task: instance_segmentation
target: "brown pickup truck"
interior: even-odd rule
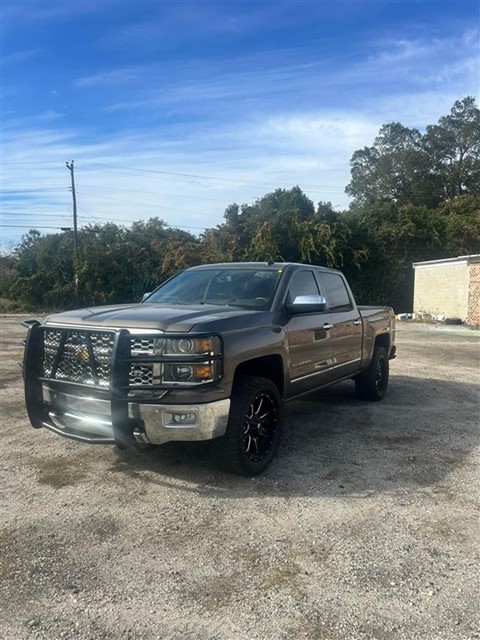
[[[122,448],[144,444],[160,444],[170,441],[213,440],[210,445],[222,467],[234,473],[253,476],[265,470],[274,456],[282,431],[282,403],[342,380],[353,379],[360,399],[381,400],[387,391],[390,359],[395,358],[395,320],[391,307],[358,307],[343,274],[335,270],[302,264],[284,263],[229,263],[194,267],[174,276],[137,304],[94,307],[51,315],[41,322],[29,320],[24,360],[25,398],[30,421],[35,428],[45,427],[65,437],[85,442],[115,444]]]

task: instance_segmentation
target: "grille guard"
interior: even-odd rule
[[[176,359],[169,355],[132,355],[131,348],[132,334],[126,329],[114,329],[75,327],[55,327],[56,331],[63,332],[65,336],[70,331],[87,332],[92,330],[113,335],[110,374],[108,386],[100,385],[96,374],[96,361],[90,344],[87,340],[89,364],[94,374],[94,384],[90,384],[54,378],[65,341],[59,345],[57,355],[49,376],[44,375],[44,332],[53,329],[36,321],[21,323],[28,327],[23,364],[23,372],[27,413],[33,428],[46,428],[59,432],[50,415],[50,406],[44,402],[43,385],[47,384],[52,389],[67,388],[76,390],[80,397],[86,392],[110,401],[111,405],[111,419],[115,443],[120,448],[124,449],[137,444],[133,434],[135,427],[129,415],[129,401],[139,404],[152,402],[152,398],[142,398],[130,393],[141,391],[166,392],[175,388],[199,388],[199,384],[180,383],[176,384],[168,383],[145,385],[129,385],[129,373],[131,364],[183,362],[193,363],[205,360],[204,356],[193,355]],[[135,331],[135,339],[152,338],[152,332]],[[188,333],[189,338],[204,338],[213,335],[210,333]],[[162,335],[172,339],[185,337],[186,333],[170,333]],[[222,353],[207,356],[210,361],[216,360],[221,362]],[[201,383],[201,386],[215,384],[223,373],[220,369],[218,379],[210,382]]]

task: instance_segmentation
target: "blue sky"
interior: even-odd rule
[[[3,0],[1,7],[2,50],[0,54],[2,107],[1,173],[3,191],[0,230],[1,250],[12,248],[31,227],[47,233],[72,224],[70,178],[64,162],[74,159],[80,226],[109,220],[122,224],[155,216],[196,233],[222,222],[224,209],[233,202],[248,203],[276,188],[299,185],[313,201],[327,200],[340,209],[348,207],[349,160],[355,150],[371,144],[381,125],[394,120],[421,129],[449,113],[454,101],[468,95],[479,96],[479,0],[315,1],[185,1],[73,0],[53,1]]]

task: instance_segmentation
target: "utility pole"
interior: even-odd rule
[[[78,244],[77,214],[77,209],[76,196],[74,174],[74,159],[69,163],[67,160],[66,165],[71,175],[71,187],[73,203],[73,219],[74,241],[74,253],[76,256]]]
[[[79,282],[78,277],[78,239],[77,216],[77,209],[75,185],[74,174],[74,159],[69,163],[67,160],[66,166],[70,173],[71,179],[71,187],[73,203],[73,232],[74,246],[73,265],[74,269],[75,291],[78,305],[79,300],[78,291],[78,286]]]

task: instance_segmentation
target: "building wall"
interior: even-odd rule
[[[467,321],[469,308],[469,287],[470,271],[472,267],[479,267],[480,265],[468,265],[467,260],[452,263],[416,265],[415,270],[414,303],[414,313],[429,313],[435,316],[442,315],[446,318],[459,318],[463,321]],[[471,297],[473,303],[475,293]]]
[[[474,326],[480,326],[480,263],[474,263],[469,265],[469,281],[468,304],[467,324]]]

